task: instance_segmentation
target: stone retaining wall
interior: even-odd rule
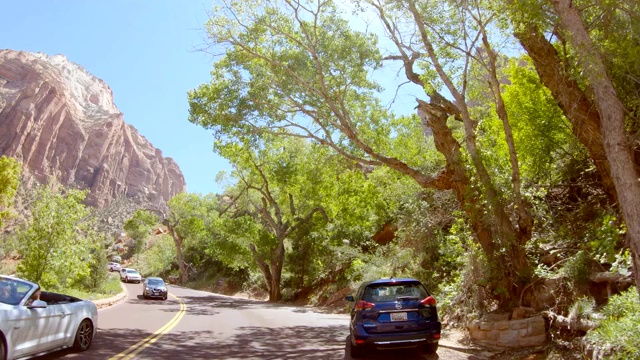
[[[515,320],[487,321],[474,320],[467,326],[472,340],[479,345],[491,348],[506,349],[520,348],[538,346],[544,345],[547,339],[544,319],[541,315],[533,317]]]

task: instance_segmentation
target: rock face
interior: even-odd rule
[[[168,199],[186,189],[184,177],[174,160],[167,158],[132,126],[124,122],[123,117],[113,102],[113,94],[108,85],[62,55],[49,56],[45,54],[0,50],[0,155],[12,156],[23,162],[24,169],[41,184],[56,178],[62,185],[91,190],[87,198],[87,204],[98,207],[105,207],[117,198],[124,197],[165,208]]]

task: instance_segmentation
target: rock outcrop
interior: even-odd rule
[[[175,161],[166,157],[132,126],[124,122],[123,117],[113,102],[113,94],[108,85],[62,55],[51,56],[41,53],[33,53],[8,50],[0,50],[0,155],[12,156],[23,162],[24,169],[40,183],[46,183],[55,178],[63,185],[90,190],[86,204],[102,208],[110,204],[114,199],[125,197],[164,208],[169,199],[186,188],[184,177]]]

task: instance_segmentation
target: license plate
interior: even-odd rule
[[[395,313],[390,313],[390,317],[391,321],[406,321],[407,319],[407,313],[405,312],[393,312]]]

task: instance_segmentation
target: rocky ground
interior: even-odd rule
[[[456,347],[456,350],[465,352],[471,355],[467,359],[474,360],[581,360],[585,358],[580,348],[576,343],[565,341],[549,341],[546,345],[542,347],[514,350],[503,350],[501,351],[483,348],[476,345],[470,340],[465,329],[444,329],[442,345]]]

